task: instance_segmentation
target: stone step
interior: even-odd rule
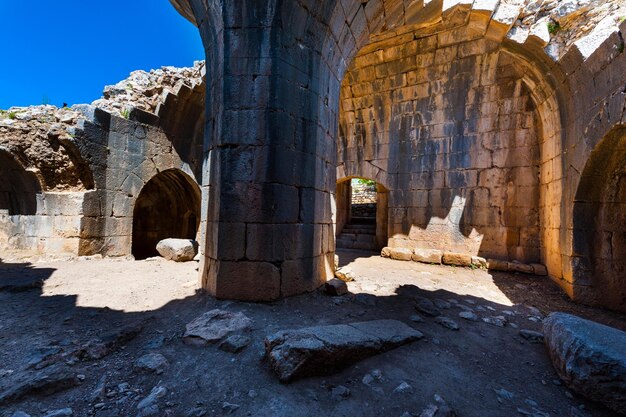
[[[376,223],[376,218],[374,217],[357,217],[353,216],[350,220],[350,224],[371,224],[375,225]]]
[[[341,233],[354,234],[376,235],[376,229],[350,228],[344,228]]]
[[[346,237],[341,235],[336,239],[336,245],[338,248],[351,249],[358,249],[377,252],[380,249],[376,243],[375,239],[369,240],[358,240],[355,238]]]

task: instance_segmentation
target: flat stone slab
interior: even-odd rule
[[[251,327],[252,321],[241,312],[230,312],[218,309],[214,309],[203,314],[186,325],[186,331],[183,336],[183,342],[190,345],[202,346],[215,343],[232,333],[245,330]]]
[[[551,358],[558,375],[570,389],[592,400],[600,402],[618,413],[626,413],[626,333],[616,329],[571,315],[563,313],[552,313],[543,322],[544,337]]]
[[[273,370],[282,382],[288,382],[301,377],[332,374],[338,370],[363,359],[381,353],[422,338],[423,334],[401,322],[394,320],[378,320],[374,321],[313,327],[291,330],[280,331],[265,338],[265,344],[266,354]]]

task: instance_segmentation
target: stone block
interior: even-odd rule
[[[528,274],[532,274],[534,273],[534,269],[531,265],[515,262],[508,262],[508,271],[511,272],[516,272]]]
[[[282,382],[289,382],[295,379],[308,376],[331,374],[357,361],[417,340],[423,337],[423,334],[398,321],[392,320],[380,320],[368,322],[312,327],[292,330],[280,331],[265,338],[265,347],[266,355],[274,372]]]
[[[348,293],[348,289],[346,283],[342,280],[334,278],[325,283],[325,292],[332,296],[340,296],[344,295]]]
[[[549,315],[543,322],[543,331],[546,344],[556,372],[569,388],[591,400],[600,402],[617,413],[623,413],[626,408],[626,347],[626,333],[613,328],[568,314],[556,312]]]
[[[391,248],[390,255],[391,259],[406,261],[410,261],[412,258],[413,252],[411,249],[407,248]]]
[[[472,256],[471,258],[471,262],[472,266],[486,269],[487,267],[487,261],[485,258],[477,256]]]
[[[487,261],[487,265],[489,270],[499,271],[503,271],[504,272],[508,271],[508,263],[509,262],[495,259],[488,259]]]
[[[197,255],[198,246],[197,242],[187,239],[176,239],[170,238],[159,241],[156,248],[160,255],[166,259],[181,262],[191,261]]]
[[[415,248],[412,255],[412,260],[416,262],[430,263],[441,264],[442,260],[443,253],[441,250],[433,249],[419,248]]]
[[[442,259],[443,264],[457,266],[470,266],[472,263],[472,256],[468,254],[457,253],[453,252],[444,252]]]
[[[539,264],[534,263],[529,265],[533,268],[533,273],[536,275],[543,276],[547,276],[548,274],[548,272],[546,266]]]
[[[268,262],[222,261],[211,263],[211,268],[216,269],[215,273],[208,273],[203,279],[203,286],[213,295],[218,298],[225,298],[246,301],[272,301],[278,299],[281,293],[280,279],[280,270],[274,265]]]

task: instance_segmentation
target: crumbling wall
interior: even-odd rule
[[[149,72],[137,71],[128,79],[105,89],[104,98],[91,104],[59,109],[53,106],[14,107],[0,113],[0,149],[13,164],[2,171],[4,177],[11,176],[3,171],[22,172],[37,185],[29,186],[12,181],[12,189],[0,189],[0,248],[26,249],[41,252],[89,255],[98,253],[111,256],[130,255],[132,246],[133,216],[134,204],[143,186],[159,172],[174,169],[187,173],[194,183],[201,178],[205,91],[203,83],[204,63],[199,61],[193,68],[175,68],[167,67]],[[15,196],[26,194],[30,200],[28,210],[16,214],[9,204]]]

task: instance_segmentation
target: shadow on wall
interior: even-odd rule
[[[378,181],[384,178],[389,185],[389,246],[432,248],[502,259],[532,263],[541,261],[540,181],[541,145],[544,137],[539,101],[532,89],[533,77],[519,58],[499,47],[491,46],[462,57],[456,55],[456,47],[429,53],[407,52],[406,65],[399,66],[395,49],[382,45],[369,45],[361,51],[349,69],[342,85],[338,143],[339,165],[347,175],[363,172],[375,172],[370,177]],[[419,66],[420,61],[432,71],[443,71],[440,76],[432,77]],[[433,55],[440,56],[439,63],[432,63]],[[386,71],[388,75],[381,78],[378,74]]]
[[[22,215],[35,215],[37,211],[37,194],[41,193],[41,186],[35,174],[26,170],[7,152],[0,150],[0,177],[2,180],[0,184],[0,214],[8,214],[9,216]]]
[[[612,130],[593,150],[582,174],[576,195],[573,211],[574,228],[573,233],[573,298],[582,302],[597,305],[601,305],[626,312],[626,127],[621,126]]]
[[[135,204],[133,215],[132,253],[138,260],[158,255],[155,247],[160,240],[168,238],[179,238],[196,240],[200,218],[200,203],[201,197],[199,188],[192,178],[180,170],[176,169],[171,169],[162,172],[153,177],[142,189]]]

